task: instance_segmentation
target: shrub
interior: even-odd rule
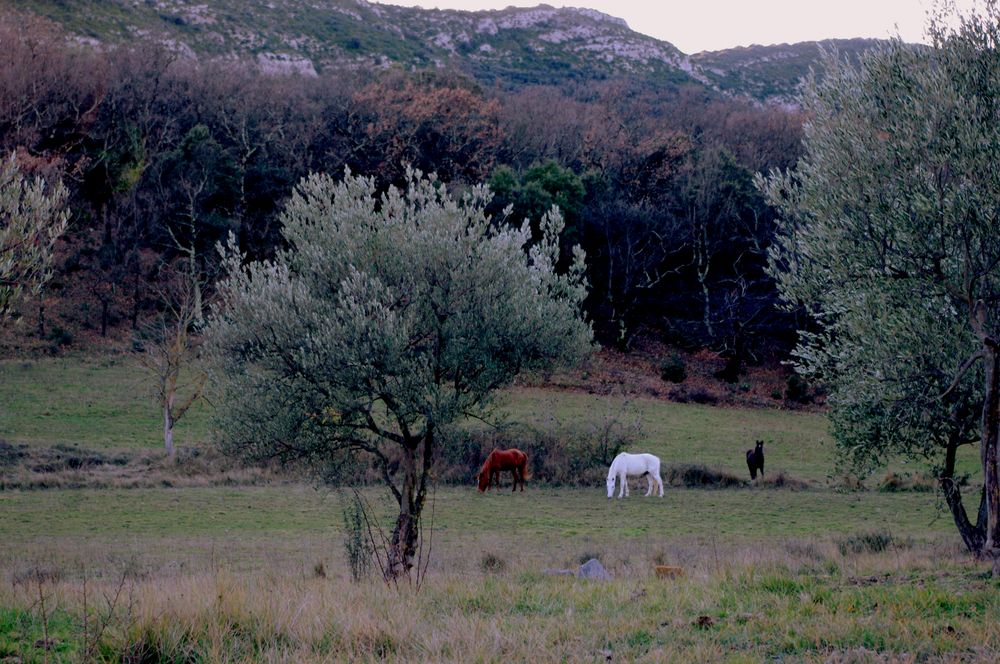
[[[685,363],[682,357],[677,353],[673,353],[672,355],[661,362],[660,369],[660,376],[663,381],[674,383],[681,383],[687,378]]]
[[[704,405],[714,405],[719,400],[716,396],[703,388],[687,388],[683,387],[672,393],[672,399],[680,403],[686,403],[691,402]]]
[[[369,537],[365,515],[365,508],[357,494],[352,494],[351,498],[342,500],[342,512],[345,528],[344,543],[350,568],[352,579],[358,581],[370,575],[373,552],[373,547]]]
[[[837,541],[838,548],[842,555],[866,553],[880,553],[891,548],[899,549],[912,547],[912,541],[908,539],[898,540],[888,531],[873,531],[875,532],[862,533],[849,536]]]
[[[483,573],[501,573],[506,571],[507,565],[506,561],[498,555],[492,553],[488,553],[483,555],[480,561],[480,568]]]
[[[826,557],[813,541],[790,540],[784,544],[785,550],[788,554],[796,558],[801,558],[816,562],[825,560]]]
[[[20,448],[10,444],[3,440],[0,440],[0,467],[12,465],[16,463],[24,454]]]
[[[807,403],[811,401],[811,397],[809,391],[809,386],[807,382],[797,374],[793,373],[788,377],[786,387],[785,394],[786,400],[800,403]]]
[[[791,490],[805,490],[811,486],[808,482],[790,477],[782,471],[768,475],[757,480],[757,485],[762,487],[788,489]]]
[[[742,478],[721,469],[715,469],[699,464],[679,464],[668,467],[664,473],[663,479],[672,486],[725,488],[740,487],[745,486],[746,482]]]
[[[878,489],[881,492],[899,492],[903,491],[926,492],[931,492],[935,491],[937,487],[937,483],[935,479],[924,474],[898,473],[889,470],[879,484]]]
[[[74,336],[68,331],[58,325],[53,325],[46,337],[54,346],[59,347],[71,345],[74,340]]]
[[[834,490],[841,493],[863,491],[866,489],[861,479],[855,475],[848,473],[833,479],[833,486]]]

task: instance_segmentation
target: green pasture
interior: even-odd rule
[[[748,549],[789,539],[824,540],[869,531],[890,532],[894,537],[926,539],[950,536],[954,526],[938,508],[935,494],[915,492],[894,493],[736,489],[725,490],[669,489],[663,499],[634,493],[630,498],[607,500],[602,487],[563,489],[529,487],[526,492],[480,494],[471,486],[438,489],[425,514],[425,527],[430,528],[432,517],[436,551],[446,559],[456,558],[448,551],[468,551],[474,560],[492,551],[509,555],[511,551],[542,566],[574,560],[588,551],[606,552],[626,548],[668,548],[676,545]],[[95,490],[0,491],[0,568],[35,554],[62,555],[88,543],[100,543],[101,551],[121,557],[137,555],[161,562],[185,555],[204,561],[214,543],[216,558],[225,559],[240,567],[258,568],[260,551],[277,549],[291,555],[340,555],[342,551],[342,494],[298,484],[258,487]],[[363,494],[387,532],[392,528],[392,505],[385,491],[373,487]]]
[[[845,471],[839,468],[824,414],[773,409],[741,409],[677,403],[646,397],[603,396],[572,391],[518,388],[500,397],[499,415],[508,421],[527,423],[542,428],[588,430],[611,418],[626,420],[639,418],[641,430],[636,447],[659,455],[664,464],[705,464],[743,476],[747,473],[743,454],[758,438],[766,441],[767,471],[783,471],[792,477],[822,483],[839,478]],[[0,440],[37,446],[74,445],[97,450],[158,449],[162,446],[162,419],[151,398],[149,377],[132,357],[48,359],[0,362]],[[175,428],[175,440],[180,447],[207,445],[210,439],[210,406],[200,401]],[[976,477],[977,451],[965,447],[961,452],[959,469]],[[919,472],[925,468],[900,461],[892,465],[896,471]]]
[[[133,357],[124,356],[103,358],[49,358],[38,360],[0,360],[0,438],[9,442],[43,446],[62,444],[102,450],[119,449],[155,449],[163,445],[161,415],[153,401],[151,378]],[[202,444],[208,437],[208,409],[203,403],[188,412],[175,428],[175,440],[179,446]]]
[[[663,498],[642,496],[634,479],[632,496],[607,500],[603,488],[530,488],[524,492],[478,493],[473,486],[438,488],[434,502],[436,532],[444,536],[462,537],[486,532],[511,533],[511,537],[653,537],[707,542],[714,538],[753,540],[852,531],[862,528],[885,528],[908,536],[951,531],[950,519],[938,518],[935,494],[923,492],[839,492],[824,490],[797,491],[754,489],[670,489]],[[337,492],[300,485],[271,486],[98,490],[0,491],[0,541],[55,536],[178,536],[219,532],[260,534],[335,533],[342,528],[340,498]],[[364,496],[387,518],[391,508],[386,492],[373,487]]]

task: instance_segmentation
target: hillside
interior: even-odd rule
[[[670,44],[634,32],[621,20],[587,9],[555,9],[544,5],[534,8],[476,12],[414,9],[354,0],[280,0],[250,4],[241,0],[212,0],[198,4],[169,0],[68,0],[14,0],[15,7],[49,18],[89,42],[121,42],[151,35],[188,56],[237,56],[255,59],[265,70],[311,74],[338,67],[384,66],[395,63],[411,67],[457,67],[482,80],[498,79],[509,84],[545,83],[570,77],[595,78],[627,72],[680,81],[687,79],[684,54]]]
[[[861,53],[878,45],[881,41],[873,39],[851,39],[766,46],[757,45],[695,54],[689,57],[693,67],[709,83],[721,91],[740,94],[762,100],[769,100],[788,103],[794,101],[801,79],[820,63],[823,52],[830,53],[856,61]]]
[[[323,71],[399,65],[409,68],[451,68],[466,72],[481,81],[511,87],[623,76],[644,78],[657,85],[698,81],[731,94],[784,102],[794,93],[798,80],[819,57],[817,42],[773,47],[760,46],[687,56],[670,43],[635,32],[623,20],[593,10],[572,8],[558,9],[545,5],[489,11],[423,10],[355,0],[277,0],[249,3],[239,0],[209,0],[196,4],[174,0],[13,0],[14,8],[52,20],[86,43],[120,43],[151,37],[188,57],[251,59],[267,72],[313,75]],[[851,56],[874,43],[870,40],[841,40],[834,45]]]

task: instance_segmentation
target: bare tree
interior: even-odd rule
[[[175,447],[173,437],[174,427],[194,403],[203,396],[207,375],[197,364],[199,351],[196,335],[199,310],[198,306],[202,298],[195,281],[189,274],[181,274],[167,280],[168,286],[163,295],[164,312],[145,328],[146,336],[140,362],[153,379],[153,395],[163,414],[165,451],[170,457],[175,455]]]

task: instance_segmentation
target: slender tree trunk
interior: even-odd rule
[[[102,299],[101,304],[102,304],[101,315],[101,330],[100,335],[102,338],[107,336],[107,331],[109,320],[109,301],[106,299]]]
[[[174,421],[172,410],[172,395],[164,407],[164,433],[165,449],[168,456],[173,457],[175,453],[173,437]]]
[[[200,327],[204,323],[202,296],[194,250],[192,247],[190,258],[190,274],[192,281],[194,320],[195,325]]]
[[[698,236],[694,243],[694,248],[696,256],[696,267],[697,277],[702,291],[703,309],[703,323],[709,340],[714,339],[714,331],[711,320],[711,303],[710,294],[707,283],[711,265],[711,259],[708,253],[707,230],[707,221],[697,230]]]
[[[955,461],[958,444],[958,435],[954,434],[949,441],[946,450],[945,466],[939,479],[943,494],[957,528],[969,552],[975,555],[981,555],[986,537],[986,512],[985,489],[980,492],[980,501],[977,513],[977,521],[974,525],[970,522],[962,500],[960,489],[954,478]]]
[[[981,454],[984,471],[984,487],[987,510],[986,539],[983,549],[983,553],[992,557],[994,577],[1000,575],[1000,478],[997,465],[998,455],[998,443],[1000,443],[1000,351],[987,343],[985,349],[985,388],[982,421]]]
[[[44,339],[45,335],[45,308],[44,304],[40,304],[38,308],[38,324],[37,328],[38,334],[39,339]]]
[[[138,268],[135,268],[133,276],[133,289],[131,315],[131,329],[134,331],[138,330],[138,320],[141,296],[140,295],[140,282]]]
[[[702,295],[703,299],[703,323],[709,339],[714,339],[714,330],[711,321],[711,315],[710,294],[707,285],[707,274],[698,276],[701,284]]]

